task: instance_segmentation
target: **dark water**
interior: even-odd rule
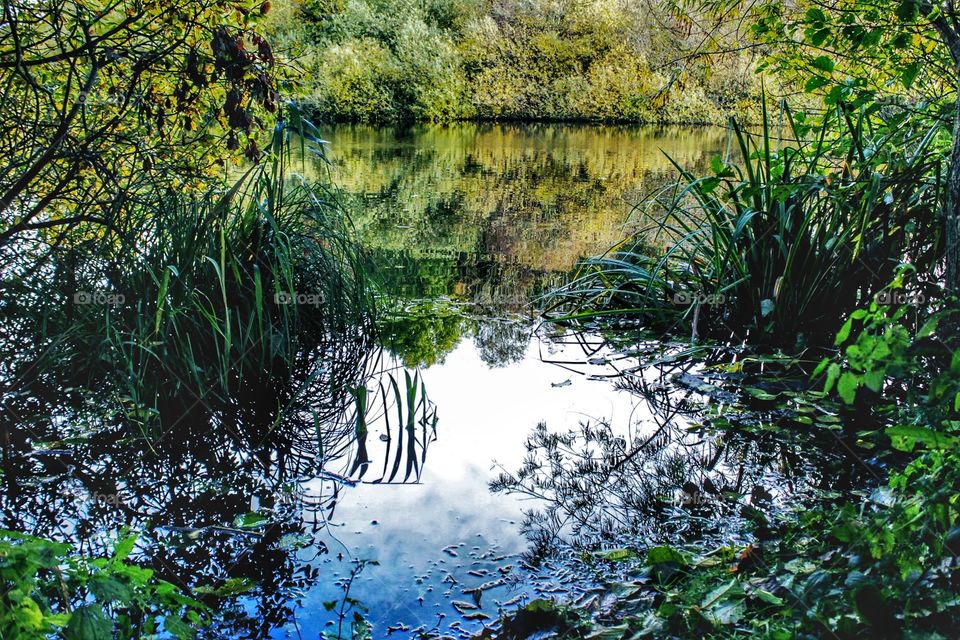
[[[304,162],[298,169],[309,179],[328,171],[376,268],[384,305],[382,349],[333,358],[324,420],[286,431],[251,422],[150,451],[116,431],[89,428],[97,408],[57,409],[57,388],[8,397],[1,526],[74,541],[80,550],[96,553],[125,526],[142,533],[137,556],[164,578],[184,585],[213,584],[220,588],[220,614],[208,637],[291,637],[350,636],[355,612],[371,623],[374,638],[418,631],[457,636],[477,632],[504,607],[538,598],[589,599],[596,578],[582,561],[584,549],[698,535],[737,537],[736,511],[716,495],[735,495],[783,506],[808,491],[827,488],[830,475],[801,452],[804,444],[689,430],[699,415],[684,405],[684,390],[670,366],[638,368],[638,358],[605,346],[596,336],[570,336],[534,321],[539,296],[573,269],[580,258],[605,251],[644,219],[630,208],[668,183],[674,174],[670,159],[696,170],[725,148],[727,134],[718,130],[667,130],[533,125],[462,125],[402,130],[343,127],[327,130],[330,165]],[[664,501],[684,486],[708,483],[718,491],[695,505]],[[368,407],[352,409],[351,385],[370,389]],[[27,416],[48,411],[43,434]],[[358,410],[368,424],[364,438],[357,438]],[[185,426],[211,417],[185,415]],[[412,397],[415,419],[404,421]]]

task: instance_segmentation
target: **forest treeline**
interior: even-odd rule
[[[730,115],[754,112],[761,92],[752,51],[730,51],[706,61],[683,56],[705,38],[689,19],[653,12],[648,4],[626,0],[276,0],[267,25],[275,49],[283,53],[294,70],[294,93],[318,119],[379,123],[396,121],[529,120],[628,121],[650,123],[723,123]]]

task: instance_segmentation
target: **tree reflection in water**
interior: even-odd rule
[[[526,513],[523,530],[532,543],[531,556],[534,561],[554,554],[567,545],[583,550],[615,546],[632,547],[699,540],[722,544],[742,543],[772,534],[766,527],[771,512],[790,508],[812,492],[849,489],[863,474],[837,444],[837,436],[788,429],[789,413],[772,410],[758,412],[740,411],[745,420],[759,421],[759,429],[712,429],[708,423],[712,405],[737,403],[736,395],[724,390],[724,376],[704,367],[725,355],[720,350],[696,360],[670,357],[652,359],[650,344],[638,360],[636,348],[616,352],[580,333],[558,339],[579,342],[585,350],[583,362],[556,362],[560,366],[594,376],[609,377],[622,390],[637,396],[638,401],[629,425],[612,424],[603,420],[585,420],[578,429],[557,433],[541,422],[527,440],[527,456],[518,470],[505,469],[491,485],[492,490],[530,496],[540,505]],[[669,347],[657,346],[662,356],[669,353]]]
[[[222,402],[196,402],[192,396],[158,392],[161,437],[147,437],[130,415],[116,408],[125,393],[106,375],[98,387],[79,381],[85,374],[69,363],[42,362],[51,345],[28,330],[29,320],[6,309],[4,333],[4,393],[1,405],[3,488],[0,498],[0,527],[70,542],[79,553],[95,557],[108,555],[120,530],[141,533],[134,559],[163,579],[195,590],[215,611],[214,624],[201,633],[209,637],[267,637],[273,630],[293,622],[298,600],[314,582],[334,577],[321,575],[316,560],[328,551],[317,535],[332,515],[343,485],[369,481],[416,482],[435,432],[436,414],[416,376],[408,376],[365,335],[356,332],[316,343],[286,378],[249,373],[232,381],[235,392]],[[388,441],[366,442],[369,429],[391,419]],[[367,468],[381,464],[387,471],[382,479]]]

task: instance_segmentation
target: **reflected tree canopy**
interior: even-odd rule
[[[616,361],[616,371],[607,375],[623,390],[638,397],[630,424],[613,424],[602,419],[584,421],[578,429],[557,433],[541,422],[527,439],[527,457],[519,469],[504,469],[491,489],[534,497],[544,506],[529,510],[523,528],[533,544],[534,557],[550,555],[562,542],[586,550],[616,546],[676,544],[686,540],[717,546],[748,543],[754,535],[763,541],[772,515],[821,492],[846,491],[862,482],[866,470],[851,464],[852,443],[838,449],[835,436],[790,430],[791,416],[769,411],[740,410],[744,423],[760,421],[759,427],[721,430],[709,425],[711,401],[737,404],[738,398],[725,389],[724,375],[705,373],[702,362],[684,360],[639,366],[633,356],[592,350],[584,343],[586,370]]]

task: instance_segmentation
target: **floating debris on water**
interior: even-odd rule
[[[451,602],[452,607],[459,613],[462,615],[467,611],[480,609],[478,608],[480,607],[473,603],[459,600],[455,600]]]
[[[490,619],[490,615],[479,611],[468,613],[463,615],[464,619],[472,621],[477,620],[485,620]]]

